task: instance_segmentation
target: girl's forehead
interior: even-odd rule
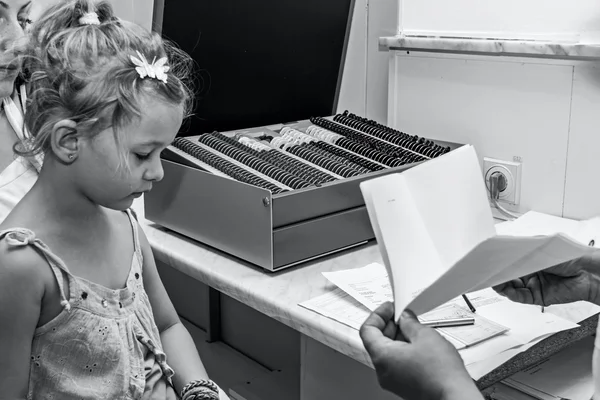
[[[183,105],[172,105],[161,102],[149,102],[139,120],[131,124],[127,129],[128,140],[131,144],[150,143],[150,142],[163,144],[168,144],[172,141],[174,136],[178,131],[181,125],[183,117]]]

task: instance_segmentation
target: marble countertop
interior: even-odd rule
[[[509,56],[543,58],[582,60],[600,60],[600,44],[565,43],[544,41],[502,39],[490,39],[447,37],[397,36],[379,37],[379,47],[381,51],[392,50],[398,50],[463,54],[487,55],[492,56]]]
[[[376,243],[369,244],[273,273],[247,263],[148,221],[143,218],[143,201],[136,201],[133,207],[136,211],[143,229],[152,247],[156,259],[219,291],[316,340],[368,366],[372,366],[370,359],[362,344],[357,330],[299,306],[299,303],[333,290],[336,287],[323,276],[322,272],[335,271],[364,266],[374,262],[383,263]]]

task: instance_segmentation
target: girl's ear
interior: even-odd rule
[[[54,154],[60,161],[66,164],[71,164],[77,159],[79,151],[80,140],[77,134],[77,125],[74,121],[67,119],[61,120],[54,124],[51,134],[51,147]]]

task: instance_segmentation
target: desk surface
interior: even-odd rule
[[[134,208],[140,216],[139,220],[151,245],[156,259],[192,277],[302,333],[368,366],[372,365],[359,337],[358,331],[342,324],[299,306],[299,303],[330,291],[335,288],[322,274],[322,272],[343,270],[354,267],[362,267],[374,262],[382,262],[377,245],[372,243],[279,272],[271,273],[166,229],[143,218],[143,203],[136,201]]]
[[[255,309],[363,364],[372,367],[372,363],[362,344],[357,330],[299,306],[302,302],[333,290],[334,286],[321,273],[365,266],[374,262],[383,263],[378,248],[374,242],[281,271],[272,273],[159,226],[143,218],[143,202],[139,198],[133,207],[138,213],[140,222],[152,247],[156,259],[242,303]],[[597,319],[593,318],[584,323],[581,329],[568,331],[554,336],[541,343],[526,354],[522,354],[493,373],[483,378],[481,384],[485,387],[527,366],[534,359],[541,359],[578,339],[594,332]]]
[[[383,263],[377,244],[373,242],[277,272],[270,272],[174,232],[144,219],[143,197],[135,201],[133,207],[139,216],[140,223],[152,247],[156,259],[242,303],[330,347],[335,350],[368,366],[373,365],[361,341],[357,330],[314,312],[299,306],[299,303],[326,293],[336,288],[321,273],[362,267],[374,262]]]

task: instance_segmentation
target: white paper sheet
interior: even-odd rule
[[[462,359],[465,361],[468,372],[475,381],[479,379],[518,354],[527,350],[546,338],[552,334],[537,338],[530,342],[523,345],[514,347],[494,354],[491,348],[485,352],[483,351],[478,354],[468,354]],[[553,314],[574,323],[579,323],[588,318],[592,317],[600,312],[600,306],[591,303],[580,301],[580,302],[558,305],[554,305],[546,308],[545,314]],[[501,348],[501,346],[497,346],[495,349]]]
[[[360,303],[372,311],[387,301],[393,302],[393,296],[389,278],[385,267],[377,263],[373,263],[364,267],[334,272],[324,272],[323,275],[331,282],[343,290]]]
[[[523,344],[527,343],[539,337],[545,336],[550,333],[555,333],[566,330],[577,328],[579,325],[548,312],[542,313],[539,306],[526,305],[507,301],[488,305],[477,310],[477,313],[500,324],[510,328],[510,334]]]
[[[454,304],[443,305],[418,317],[422,321],[442,320],[451,318],[470,317],[475,319],[474,324],[470,325],[442,328],[437,328],[437,331],[447,338],[459,349],[474,346],[480,343],[507,332],[508,328],[470,311],[461,306]]]
[[[398,174],[393,174],[362,182],[360,185],[383,259],[391,281],[396,307],[396,321],[407,306],[418,315],[429,311],[461,294],[499,284],[590,253],[595,250],[589,246],[592,237],[600,236],[600,219],[574,225],[567,223],[562,226],[550,223],[545,229],[550,232],[550,225],[557,227],[558,232],[568,228],[569,232],[542,236],[498,236],[496,232],[476,152],[472,146],[463,147]],[[599,240],[594,242],[596,247],[600,246]],[[522,233],[527,225],[523,222]]]
[[[554,305],[545,308],[545,312],[556,315],[562,318],[575,323],[579,323],[599,313],[600,313],[600,306],[586,301],[579,301],[573,303]]]
[[[298,304],[305,308],[313,311],[358,330],[370,313],[368,309],[346,293],[340,287],[332,291]]]
[[[496,355],[514,349],[518,349],[510,357],[499,363],[495,362],[489,362],[483,365],[471,367],[469,372],[476,369],[484,375],[515,355],[524,350],[523,346],[542,338],[566,330],[576,328],[577,324],[548,312],[542,313],[539,307],[530,306],[516,303],[507,300],[478,308],[477,313],[510,329],[509,333],[492,338],[478,345],[459,351],[466,366],[487,360]]]

